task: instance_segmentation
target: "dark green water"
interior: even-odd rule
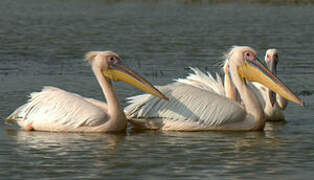
[[[2,120],[0,127],[0,179],[76,179],[80,178],[95,179],[275,179],[312,179],[314,175],[314,82],[314,5],[256,4],[207,3],[195,1],[147,1],[60,0],[0,0],[0,116]],[[89,66],[83,59],[85,52],[92,50],[112,50],[120,54],[123,61],[153,83],[161,85],[169,83],[175,78],[183,77],[189,72],[185,67],[192,66],[208,71],[216,72],[223,53],[233,45],[246,45],[254,47],[262,60],[267,47],[280,49],[279,77],[305,101],[306,108],[290,103],[285,112],[287,123],[268,123],[264,132],[201,132],[189,133],[148,131],[144,132],[135,132],[129,129],[126,134],[91,134],[28,132],[20,130],[15,126],[4,125],[3,119],[27,100],[29,93],[36,91],[47,85],[59,87],[85,96],[103,100],[103,96]],[[116,83],[115,85],[122,102],[125,107],[125,97],[142,93],[138,90],[123,83]]]

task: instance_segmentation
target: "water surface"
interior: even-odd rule
[[[310,4],[293,5],[289,4],[253,3],[206,3],[202,1],[136,1],[70,0],[66,1],[54,0],[41,1],[37,0],[1,0],[0,5],[0,116],[2,120],[27,100],[29,93],[40,90],[44,86],[54,86],[89,97],[104,100],[99,87],[88,64],[83,61],[84,54],[91,50],[112,50],[118,53],[124,62],[154,84],[163,85],[190,72],[187,67],[191,66],[212,72],[218,71],[223,53],[233,45],[246,45],[254,47],[262,60],[267,47],[280,49],[279,77],[306,102],[306,108],[290,103],[285,112],[287,123],[267,123],[265,131],[261,132],[196,132],[192,133],[174,132],[158,132],[150,131],[136,132],[130,129],[124,134],[91,134],[69,133],[27,132],[1,122],[0,127],[0,177],[4,179],[32,179],[37,176],[46,179],[72,179],[83,178],[94,179],[260,179],[311,179],[314,174],[314,125],[313,120],[314,108],[313,103],[314,53],[313,49],[314,39],[314,6]],[[123,107],[127,96],[141,94],[139,90],[123,83],[115,83],[115,87],[119,94]]]

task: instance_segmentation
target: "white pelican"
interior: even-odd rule
[[[286,99],[279,95],[274,93],[266,87],[261,84],[257,83],[254,82],[253,84],[256,88],[257,89],[253,89],[258,96],[264,107],[264,112],[266,116],[266,119],[270,121],[276,121],[285,120],[284,113],[281,111],[283,110],[287,107],[288,103]],[[271,72],[275,75],[277,75],[277,65],[279,61],[278,50],[276,49],[268,49],[266,52],[265,56],[265,60],[268,67]]]
[[[195,67],[190,69],[195,73],[190,75],[184,79],[179,79],[176,81],[183,83],[188,84],[211,91],[215,92],[219,94],[227,97],[241,104],[241,100],[237,91],[230,77],[228,59],[226,59],[224,63],[224,67],[223,68],[225,76],[224,80],[224,84],[223,86],[221,78],[216,72],[216,79],[213,78],[210,73],[205,74]],[[259,83],[258,82],[248,83],[248,84],[253,91],[264,108],[264,112],[266,117],[266,120],[271,121],[277,121],[284,120],[284,115],[282,111],[285,109],[288,103],[286,99],[285,99],[279,95],[274,93],[266,87]],[[275,75],[277,75],[277,65],[279,61],[278,50],[276,49],[267,49],[265,56],[265,61],[270,71]]]
[[[263,108],[255,95],[247,85],[247,81],[259,82],[287,99],[304,107],[304,103],[261,63],[257,59],[256,53],[252,48],[244,46],[234,46],[228,54],[229,68],[231,79],[240,95],[243,106],[236,102],[218,93],[211,91],[206,88],[201,88],[197,85],[188,84],[177,82],[161,87],[160,90],[170,98],[171,102],[164,102],[149,95],[141,95],[130,98],[130,104],[125,110],[130,123],[137,129],[157,129],[164,130],[187,131],[216,130],[234,130],[238,131],[259,130],[263,130],[265,123],[265,118]]]
[[[230,77],[228,59],[226,59],[224,63],[224,67],[223,68],[225,76],[224,80],[224,84],[223,86],[221,78],[216,72],[216,79],[214,79],[210,73],[205,74],[196,68],[191,68],[192,71],[195,73],[190,75],[184,79],[176,80],[179,82],[192,85],[201,88],[206,89],[210,91],[213,91],[219,94],[227,97],[241,104],[241,100],[237,91]],[[277,121],[284,120],[284,115],[282,111],[285,109],[288,103],[286,99],[285,99],[279,95],[274,93],[266,87],[259,83],[255,82],[249,82],[248,84],[255,94],[262,105],[264,109],[265,117],[266,115],[266,120],[271,121]],[[278,53],[278,49],[267,49],[265,56],[265,61],[267,65],[269,70],[275,75],[277,75],[277,65],[279,61]]]
[[[7,118],[7,122],[11,123],[15,122],[22,128],[26,130],[33,130],[63,132],[113,132],[126,130],[127,124],[127,120],[119,102],[118,96],[114,90],[111,80],[118,81],[124,81],[146,92],[163,99],[168,100],[168,98],[141,77],[129,69],[121,63],[120,58],[116,53],[109,51],[94,51],[87,53],[86,58],[90,63],[93,71],[99,83],[106,98],[108,105],[102,102],[94,99],[81,97],[80,95],[72,93],[53,87],[46,87],[40,92],[32,93],[28,102],[17,109]]]
[[[253,91],[264,108],[264,112],[266,117],[266,120],[271,121],[277,121],[284,120],[284,115],[282,111],[287,107],[288,101],[284,98],[279,95],[274,93],[266,87],[261,84],[256,82],[248,83],[248,84]],[[224,64],[225,81],[224,91],[225,89],[225,94],[219,93],[240,103],[242,102],[230,78],[228,67],[228,60],[226,60]],[[279,61],[278,50],[276,49],[267,49],[265,56],[265,61],[267,65],[269,70],[275,75],[277,75],[277,65]],[[218,89],[224,88],[216,85],[212,82],[212,89]],[[217,82],[219,82],[219,76],[217,76]],[[188,79],[184,79],[185,83]],[[213,81],[215,81],[212,77],[211,79]],[[211,76],[210,74],[207,75]]]

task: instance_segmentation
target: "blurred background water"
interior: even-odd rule
[[[294,3],[300,1],[243,1],[236,3],[220,1],[165,1],[63,0],[0,0],[0,116],[2,120],[0,124],[0,179],[33,179],[37,177],[44,179],[75,179],[79,178],[98,179],[249,179],[312,179],[314,172],[314,125],[313,121],[314,63],[314,7],[312,3]],[[26,132],[5,124],[3,120],[14,110],[26,101],[31,92],[38,91],[44,86],[54,86],[89,97],[104,100],[103,96],[88,63],[83,61],[85,52],[93,50],[111,50],[120,54],[122,61],[154,84],[159,85],[170,83],[173,79],[186,76],[190,72],[187,67],[197,67],[204,71],[217,72],[223,55],[232,45],[248,45],[256,49],[262,60],[267,48],[276,48],[280,49],[279,77],[306,102],[306,108],[290,103],[285,113],[287,122],[283,123],[267,123],[265,132],[196,132],[192,133],[174,132],[156,132],[152,131],[136,132],[130,129],[124,134],[89,134],[34,132]],[[125,97],[143,93],[125,83],[114,83],[123,106],[126,106]]]

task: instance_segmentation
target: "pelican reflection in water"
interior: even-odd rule
[[[86,59],[90,62],[92,69],[98,81],[107,100],[107,104],[97,100],[89,98],[85,98],[77,94],[72,93],[53,87],[46,87],[40,92],[32,93],[30,98],[27,103],[23,105],[16,110],[7,118],[7,122],[11,123],[15,122],[21,127],[26,130],[54,131],[69,132],[114,132],[126,130],[127,125],[127,120],[119,102],[118,96],[114,90],[111,80],[118,81],[124,81],[146,92],[163,99],[168,100],[162,93],[141,77],[122,64],[120,58],[116,53],[109,51],[95,51],[87,53]]]
[[[215,130],[234,130],[239,131],[260,130],[264,129],[266,119],[263,108],[256,96],[248,86],[248,81],[260,83],[286,99],[304,106],[304,102],[299,99],[292,91],[263,65],[257,58],[256,52],[252,48],[245,46],[235,46],[228,52],[227,56],[229,67],[230,77],[236,89],[239,93],[243,105],[214,91],[199,87],[199,85],[195,86],[191,83],[176,82],[159,88],[164,94],[170,98],[171,102],[166,102],[146,94],[132,97],[130,98],[130,104],[125,110],[130,123],[137,129],[156,129],[165,130],[188,131]],[[200,77],[206,84],[211,83],[207,79],[208,77]]]

